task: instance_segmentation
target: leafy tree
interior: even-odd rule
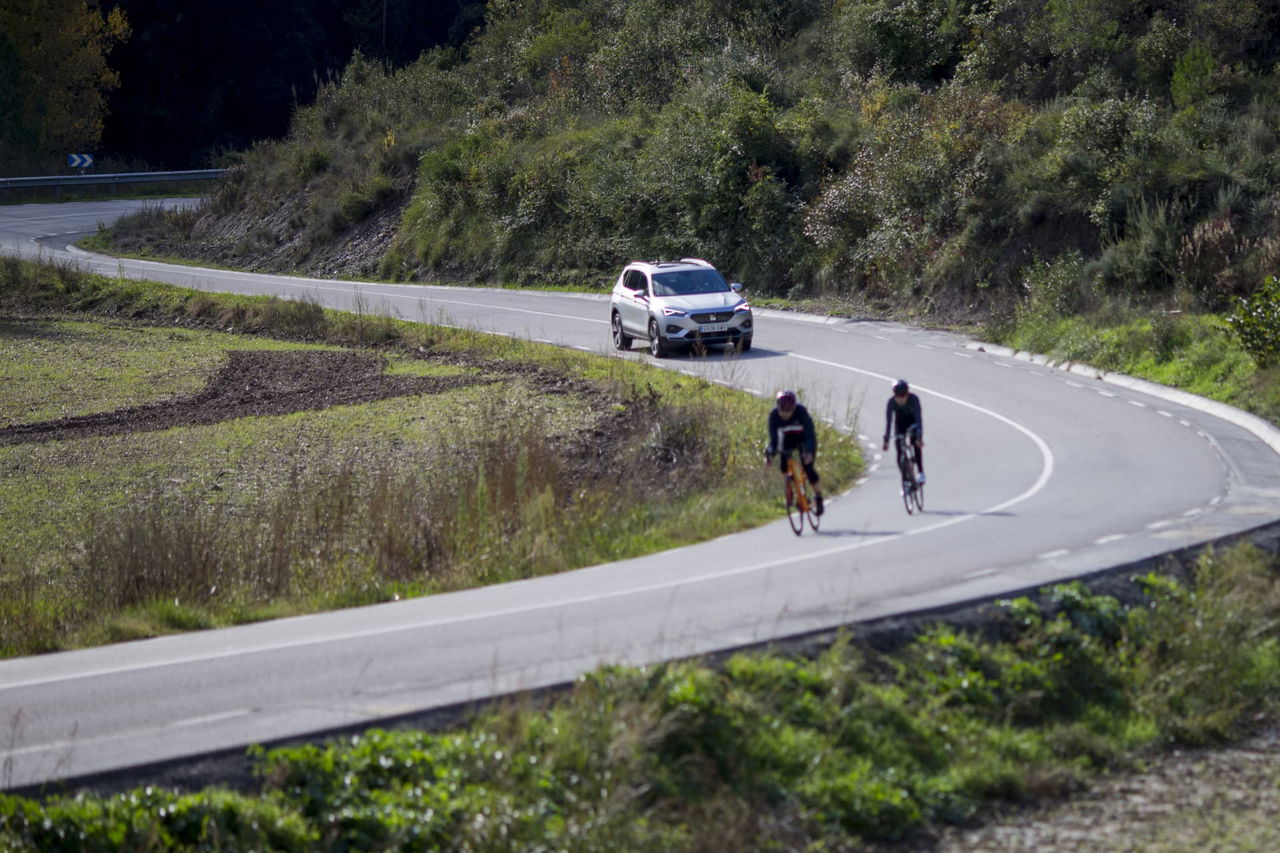
[[[124,13],[115,7],[104,16],[93,0],[4,0],[0,10],[0,80],[8,94],[0,96],[0,124],[7,128],[0,136],[0,163],[9,164],[9,169],[50,168],[62,155],[94,150],[101,138],[107,107],[107,94],[119,84],[118,75],[106,64],[111,48],[130,37],[130,29]]]
[[[1178,58],[1175,64],[1171,84],[1171,95],[1175,106],[1181,109],[1189,108],[1204,100],[1213,93],[1213,74],[1219,65],[1208,49],[1202,45],[1196,45]]]

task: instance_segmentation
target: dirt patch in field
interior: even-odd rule
[[[161,430],[174,427],[212,424],[247,416],[279,415],[404,396],[441,393],[500,380],[494,375],[459,375],[432,377],[386,375],[386,360],[372,354],[347,351],[231,351],[227,362],[199,394],[118,410],[0,428],[0,446],[76,438]]]

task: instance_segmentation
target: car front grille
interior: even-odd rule
[[[695,322],[701,324],[729,322],[733,317],[733,311],[725,312],[700,313],[691,315],[691,319]]]

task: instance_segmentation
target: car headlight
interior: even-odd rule
[[[751,309],[749,302],[743,301],[735,306],[734,309],[735,312],[749,312]]]
[[[683,310],[674,308],[664,307],[662,309],[663,315],[667,317],[676,316],[686,316],[687,312]]]

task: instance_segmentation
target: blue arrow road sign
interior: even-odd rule
[[[89,154],[69,154],[67,160],[67,165],[72,168],[83,168],[92,167],[94,160],[93,155]]]

